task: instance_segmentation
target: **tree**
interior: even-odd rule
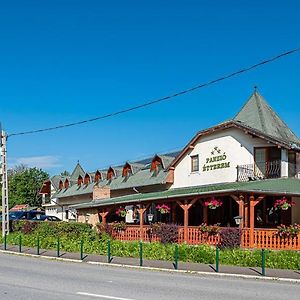
[[[8,182],[9,206],[12,207],[18,204],[27,204],[30,206],[41,206],[42,197],[39,194],[39,190],[41,189],[43,182],[49,178],[49,174],[41,169],[35,168],[29,168],[22,166],[17,166],[9,173]]]
[[[59,175],[64,176],[70,176],[70,173],[66,170],[64,171]]]

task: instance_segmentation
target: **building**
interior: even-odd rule
[[[288,225],[300,222],[300,140],[268,104],[256,89],[243,107],[232,119],[197,133],[181,152],[163,156],[155,155],[152,159],[133,163],[127,162],[120,168],[111,167],[107,170],[99,170],[92,174],[86,174],[78,164],[70,178],[61,178],[52,197],[57,203],[66,205],[77,211],[78,221],[92,223],[122,220],[122,217],[116,215],[116,211],[121,208],[126,211],[125,221],[129,224],[134,222],[139,225],[128,225],[123,239],[147,239],[148,215],[153,215],[154,221],[172,222],[181,225],[179,240],[197,244],[200,237],[194,238],[196,227],[202,223],[213,224],[217,223],[223,226],[237,226],[235,220],[241,220],[239,227],[243,228],[243,245],[249,247],[258,246],[258,239],[267,238],[273,239],[274,229],[280,224]],[[161,214],[156,207],[163,204],[169,208],[169,214]],[[287,210],[278,208],[276,200],[283,201],[289,206]],[[212,200],[217,203],[218,209],[212,204]],[[279,241],[273,240],[267,243],[276,243]]]

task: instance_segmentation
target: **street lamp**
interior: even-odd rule
[[[147,215],[148,220],[150,224],[150,226],[153,220],[154,215],[150,213]]]
[[[236,225],[240,225],[239,226],[243,223],[242,222],[243,217],[241,216],[238,216],[234,217],[234,218]]]

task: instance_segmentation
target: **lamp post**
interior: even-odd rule
[[[147,215],[147,218],[150,225],[149,235],[149,239],[151,243],[152,235],[152,223],[154,215],[150,213]]]
[[[234,217],[234,218],[236,225],[238,225],[241,229],[242,221],[243,217],[241,216],[238,216]]]

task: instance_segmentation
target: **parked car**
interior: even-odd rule
[[[31,220],[34,221],[61,221],[61,219],[59,219],[59,218],[55,216],[50,216],[42,215],[38,217],[35,217]]]
[[[36,210],[31,210],[27,211],[13,211],[9,212],[9,219],[10,221],[17,220],[31,220],[36,217],[45,215],[45,213],[44,211]],[[0,221],[2,221],[2,213],[0,216]]]

